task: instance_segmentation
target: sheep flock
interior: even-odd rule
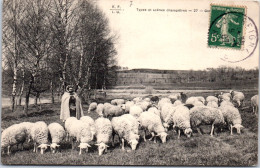
[[[243,133],[243,128],[241,116],[239,111],[244,105],[245,96],[242,92],[236,91],[231,91],[228,93],[221,93],[204,97],[200,96],[188,97],[183,93],[177,93],[162,97],[155,96],[145,97],[137,97],[131,100],[119,99],[114,99],[110,102],[103,103],[92,102],[89,106],[86,117],[85,115],[79,120],[74,117],[70,117],[62,124],[55,122],[48,125],[44,122],[40,121],[34,123],[30,122],[24,122],[12,125],[2,131],[1,140],[1,146],[2,154],[6,153],[10,155],[12,146],[20,144],[22,149],[25,142],[32,143],[34,146],[33,152],[40,150],[40,154],[44,154],[49,147],[51,153],[62,152],[61,144],[65,142],[70,142],[72,150],[79,147],[79,155],[88,152],[89,147],[93,145],[97,146],[98,155],[104,155],[108,150],[112,150],[111,146],[115,146],[114,140],[117,135],[123,151],[127,145],[133,150],[138,150],[138,143],[146,143],[148,137],[156,143],[167,143],[167,136],[171,130],[180,140],[182,135],[190,138],[195,131],[202,135],[200,126],[207,125],[211,126],[210,137],[216,135],[216,129],[220,132],[230,130],[230,135]],[[253,113],[257,114],[258,108],[258,95],[251,97],[251,105],[253,109]],[[87,115],[91,113],[96,113],[98,117],[96,120]]]

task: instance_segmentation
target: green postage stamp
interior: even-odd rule
[[[245,22],[244,17],[246,13],[246,7],[220,6],[222,5],[211,5],[210,25],[208,35],[208,46],[211,47],[221,47],[235,49],[240,49],[243,44],[243,34],[244,30],[243,30]]]

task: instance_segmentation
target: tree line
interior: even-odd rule
[[[60,97],[64,91],[67,85],[74,85],[77,92],[83,99],[87,96],[88,91],[93,89],[110,87],[111,79],[114,77],[117,66],[116,57],[117,52],[114,45],[117,39],[117,35],[112,33],[109,27],[109,22],[105,15],[98,7],[96,3],[89,0],[79,0],[75,1],[71,0],[3,0],[3,24],[2,33],[3,31],[2,59],[3,85],[11,86],[11,110],[15,111],[16,103],[21,106],[21,99],[24,94],[25,98],[25,104],[24,111],[27,115],[30,96],[34,96],[36,105],[39,95],[47,91],[51,93],[52,101],[54,103],[54,95],[56,91]]]

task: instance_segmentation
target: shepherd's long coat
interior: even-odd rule
[[[70,117],[69,103],[70,95],[71,97],[70,93],[66,92],[65,92],[62,97],[61,101],[61,105],[60,118],[61,120],[65,120]],[[76,118],[79,119],[80,119],[80,117],[84,116],[82,107],[80,98],[78,96],[75,92],[73,95],[75,97],[76,101]]]

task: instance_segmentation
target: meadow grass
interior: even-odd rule
[[[71,150],[71,144],[64,141],[61,145],[61,152],[53,154],[48,150],[44,155],[32,152],[33,148],[33,144],[25,143],[23,152],[20,148],[12,147],[12,153],[10,156],[3,154],[1,158],[2,164],[10,165],[160,165],[183,166],[253,166],[258,164],[258,116],[253,115],[250,105],[250,99],[257,91],[244,91],[246,98],[245,106],[239,110],[243,121],[242,124],[244,128],[241,135],[235,134],[231,135],[228,129],[218,132],[212,137],[209,136],[210,125],[202,127],[205,134],[201,135],[195,132],[191,138],[186,138],[183,134],[179,140],[176,133],[171,130],[168,131],[169,135],[166,143],[162,144],[160,140],[156,143],[149,141],[144,142],[142,138],[136,150],[133,152],[128,144],[124,152],[121,148],[118,138],[116,136],[116,142],[114,147],[110,144],[107,153],[98,157],[98,152],[94,142],[89,143],[93,146],[89,149],[88,153],[84,153],[79,156],[79,149]],[[48,124],[53,122],[57,122],[63,125],[59,118],[60,108],[60,103],[53,104],[43,104],[41,110],[34,106],[31,106],[27,117],[22,112],[22,107],[20,107],[12,114],[8,108],[2,108],[2,120],[1,127],[6,128],[13,124],[25,121],[35,122],[38,121],[44,121]],[[205,97],[212,94],[212,92],[189,92],[187,96],[199,95]],[[84,114],[96,119],[97,117],[96,113],[87,114],[88,104],[83,104]],[[106,100],[98,100],[99,102],[110,101],[111,97]],[[141,129],[140,133],[142,137],[143,133]]]

